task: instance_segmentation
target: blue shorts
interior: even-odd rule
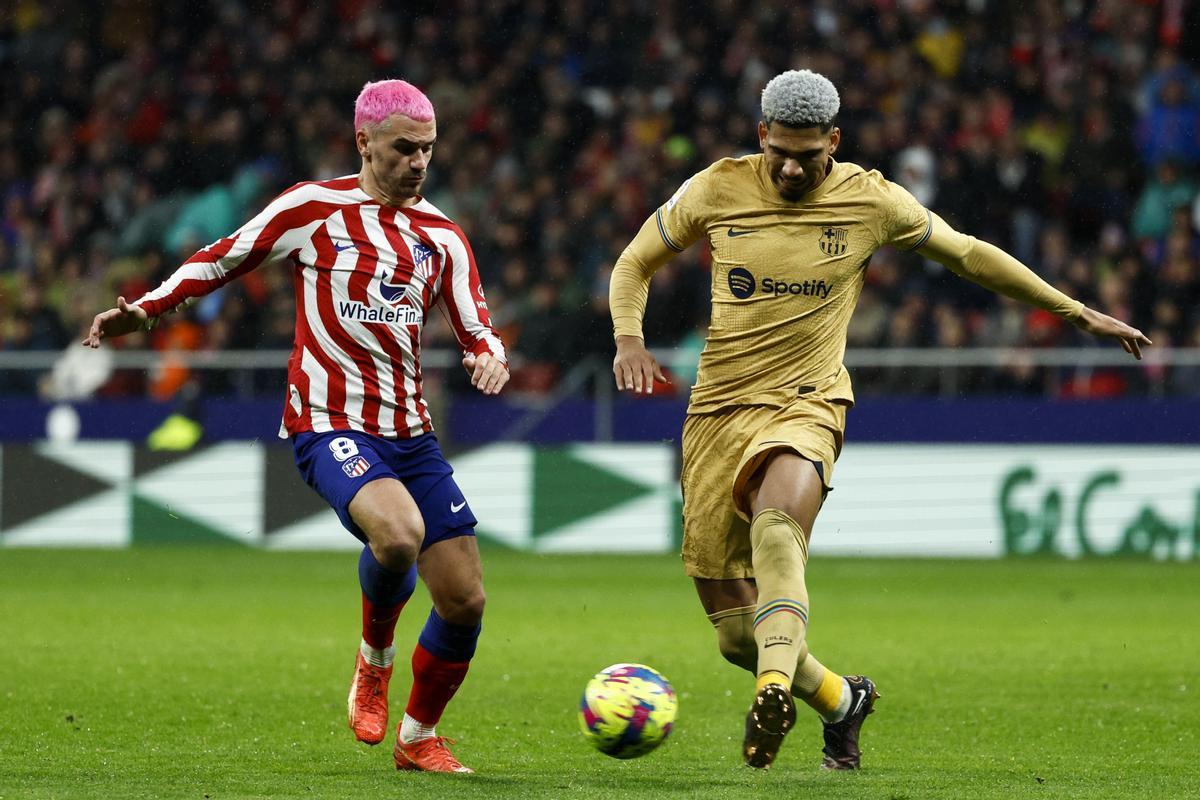
[[[335,431],[326,433],[305,432],[296,435],[293,440],[295,462],[305,481],[321,495],[335,511],[344,527],[365,544],[368,538],[350,517],[349,505],[359,490],[371,480],[388,477],[399,480],[417,504],[425,524],[425,535],[421,551],[438,541],[473,534],[477,520],[452,476],[453,470],[442,454],[435,435],[428,433],[409,439],[386,439],[355,431]]]

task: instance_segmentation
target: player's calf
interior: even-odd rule
[[[412,657],[413,683],[404,717],[397,729],[394,757],[396,769],[444,772],[472,772],[453,757],[446,745],[452,741],[436,735],[436,727],[446,707],[464,680],[474,653],[481,628],[480,624],[460,625],[448,622],[440,616],[435,607],[430,613]]]
[[[411,566],[402,574],[384,568],[374,556],[370,547],[364,547],[359,558],[359,577],[362,590],[362,637],[348,701],[349,724],[358,740],[374,745],[382,741],[386,733],[388,722],[388,688],[395,652],[393,644],[394,632],[398,617],[415,588],[417,578],[415,566]]]
[[[757,606],[744,606],[720,611],[707,615],[716,630],[719,650],[726,661],[752,673],[757,674],[758,646],[754,636],[753,618]]]

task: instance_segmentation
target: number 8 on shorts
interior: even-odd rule
[[[359,450],[355,442],[351,439],[347,437],[339,437],[330,441],[328,446],[336,459],[340,462],[344,461],[353,456],[358,454]]]

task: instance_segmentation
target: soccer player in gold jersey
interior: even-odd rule
[[[860,766],[859,730],[879,694],[870,678],[832,673],[809,653],[805,639],[810,606],[804,579],[809,539],[842,446],[846,414],[855,401],[843,360],[849,319],[858,299],[870,255],[885,245],[916,251],[984,287],[1057,314],[1093,336],[1116,339],[1135,358],[1149,341],[1142,333],[1063,294],[999,248],[956,231],[902,188],[875,172],[833,159],[842,135],[834,123],[840,102],[835,87],[823,76],[806,70],[784,72],[766,84],[758,133],[762,154],[720,160],[690,178],[643,226],[614,266],[609,294],[617,348],[613,374],[619,389],[647,393],[665,377],[643,342],[642,323],[652,274],[676,254],[702,238],[712,253],[712,306],[710,330],[692,391],[682,439],[683,560],[727,660],[757,675],[756,691],[746,722],[742,756],[750,767],[768,768],[796,718],[793,696],[811,706],[824,720],[823,768],[852,770]]]

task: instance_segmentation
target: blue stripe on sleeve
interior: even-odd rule
[[[919,241],[910,248],[908,249],[915,251],[924,245],[930,237],[932,230],[932,217],[931,212],[925,208],[927,217],[927,227],[926,231]]]
[[[664,224],[662,220],[662,210],[660,207],[656,213],[656,220],[659,232],[664,242],[668,247],[676,252],[682,252],[683,249],[674,243],[666,232]]]

